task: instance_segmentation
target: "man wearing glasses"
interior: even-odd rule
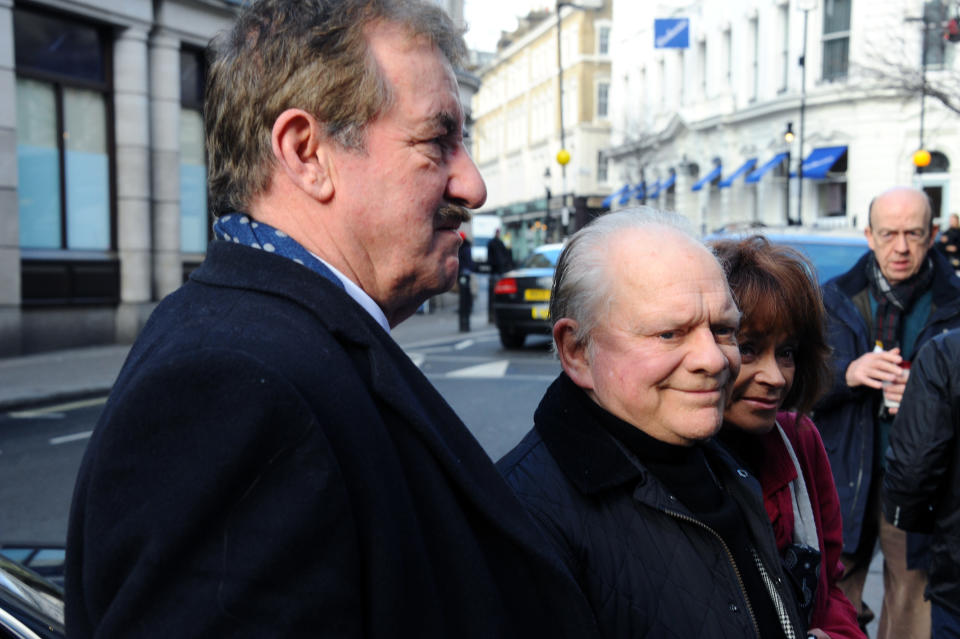
[[[815,418],[827,448],[840,499],[843,518],[845,575],[839,584],[859,612],[862,628],[874,617],[862,600],[863,587],[878,538],[884,558],[884,598],[877,638],[930,636],[930,605],[923,600],[925,539],[898,530],[882,519],[878,502],[889,430],[909,376],[909,363],[915,352],[932,337],[960,325],[960,280],[939,253],[931,250],[937,230],[928,197],[918,189],[898,187],[883,192],[870,203],[866,236],[870,250],[849,271],[824,284],[824,301],[828,311],[829,339],[833,350],[833,387],[815,408]]]

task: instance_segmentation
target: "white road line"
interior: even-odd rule
[[[463,350],[472,346],[475,344],[475,341],[471,339],[466,339],[454,345],[454,350]]]
[[[419,369],[423,364],[426,359],[426,354],[418,352],[412,352],[407,354],[413,362]]]
[[[503,378],[510,364],[510,360],[500,360],[464,368],[452,371],[447,373],[447,377],[464,378]]]
[[[92,435],[92,431],[84,431],[68,435],[56,437],[49,439],[49,445],[57,445],[87,439]]]
[[[40,417],[57,413],[56,417],[62,417],[61,413],[71,410],[105,404],[108,397],[101,397],[92,399],[70,402],[41,408],[22,411],[10,412],[9,416],[13,418],[31,418]]]

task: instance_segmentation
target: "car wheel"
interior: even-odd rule
[[[501,342],[504,347],[510,349],[518,349],[523,347],[526,335],[520,331],[504,329],[500,328],[499,333]]]

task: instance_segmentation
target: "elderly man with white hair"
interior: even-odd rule
[[[741,361],[736,338],[740,316],[717,258],[688,230],[683,217],[637,208],[600,217],[571,238],[558,263],[551,300],[554,342],[563,370],[544,395],[535,415],[533,430],[497,464],[585,591],[603,636],[728,638],[801,636],[805,627],[783,572],[757,481],[711,438],[718,430]]]

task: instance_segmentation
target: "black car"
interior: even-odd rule
[[[528,334],[551,334],[551,323],[549,317],[549,306],[550,296],[556,264],[563,247],[560,243],[542,245],[534,250],[519,267],[504,274],[494,287],[493,310],[501,342],[505,348],[521,348]]]
[[[0,555],[0,637],[22,639],[61,639],[65,636],[63,591],[58,586],[47,580],[25,566]]]
[[[731,231],[719,231],[704,237],[705,242],[722,239],[747,237],[751,235],[762,235],[774,243],[786,245],[799,251],[809,258],[815,267],[818,282],[822,283],[849,270],[869,248],[864,233],[847,230],[828,230],[800,228],[795,229],[781,229],[755,228],[755,229]]]

